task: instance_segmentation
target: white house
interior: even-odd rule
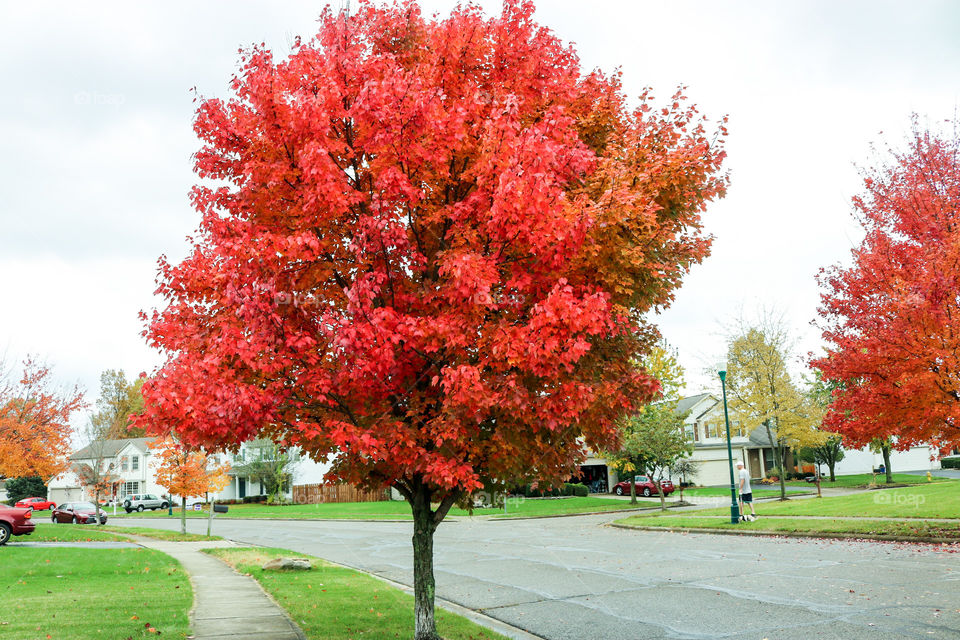
[[[150,445],[154,438],[133,438],[127,439],[98,441],[80,449],[70,456],[71,467],[68,471],[52,479],[48,484],[48,498],[58,504],[69,501],[92,500],[94,496],[82,483],[78,474],[78,466],[85,464],[92,466],[99,460],[104,470],[110,469],[110,474],[119,478],[114,485],[113,497],[120,500],[129,495],[139,493],[163,494],[165,490],[155,483],[155,472]]]
[[[156,464],[151,447],[154,437],[101,441],[84,447],[70,456],[71,469],[52,479],[48,485],[48,497],[58,504],[69,501],[93,500],[93,493],[83,486],[75,467],[81,464],[93,465],[99,458],[104,469],[112,468],[111,474],[120,477],[113,487],[113,496],[101,496],[108,501],[114,496],[119,502],[128,495],[140,493],[167,494],[167,489],[156,483]],[[260,495],[264,491],[260,484],[230,469],[231,482],[224,490],[209,496],[216,500],[240,499],[248,495]],[[321,483],[329,465],[316,463],[304,457],[293,468],[294,484]],[[238,454],[231,456],[232,460],[241,461],[248,455],[245,443]],[[292,496],[289,490],[287,496]]]
[[[694,442],[695,448],[691,458],[700,462],[700,471],[696,479],[697,483],[703,485],[716,485],[729,484],[729,456],[726,443],[726,429],[722,401],[708,392],[680,399],[677,412],[691,411],[685,421],[685,429],[688,436]],[[731,443],[734,461],[743,460],[752,478],[763,478],[771,467],[775,466],[775,455],[765,427],[761,425],[741,426],[739,422],[731,420]],[[940,469],[939,460],[932,460],[934,449],[928,446],[918,446],[902,452],[894,451],[891,455],[891,465],[893,472]],[[843,475],[869,473],[882,464],[882,456],[865,449],[856,450],[844,449],[845,458],[836,465],[836,474]]]

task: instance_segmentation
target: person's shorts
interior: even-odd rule
[[[752,491],[751,493],[740,494],[741,501],[745,503],[752,503],[753,499],[752,495]]]

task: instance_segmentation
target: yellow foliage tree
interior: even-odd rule
[[[780,477],[781,499],[786,499],[785,482],[783,470],[786,448],[816,447],[824,443],[831,435],[820,430],[823,417],[823,409],[810,400],[809,394],[803,393],[791,376],[788,365],[793,344],[783,322],[776,317],[768,315],[758,325],[742,327],[741,331],[731,339],[728,346],[726,382],[731,411],[744,423],[758,423],[764,425],[773,447],[777,465],[781,470]]]

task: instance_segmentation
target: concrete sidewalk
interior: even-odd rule
[[[199,640],[306,640],[306,636],[288,616],[261,588],[253,578],[241,575],[220,560],[199,551],[204,548],[223,547],[236,547],[234,543],[226,541],[204,542],[168,542],[131,535],[142,546],[162,552],[177,559],[189,575],[194,591],[194,604],[190,614],[193,638]]]

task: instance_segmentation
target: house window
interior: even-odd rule
[[[133,456],[132,457],[132,470],[136,472],[139,468],[139,456],[135,455]]]
[[[127,482],[122,485],[122,496],[137,494],[139,490],[139,482],[135,481],[131,482]]]
[[[700,433],[699,422],[695,422],[694,425],[694,440],[699,442],[700,438]]]
[[[129,467],[129,460],[127,456],[123,456],[121,459],[121,467],[122,471],[128,471]]]

